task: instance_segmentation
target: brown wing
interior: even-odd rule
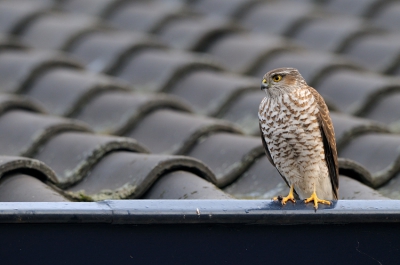
[[[324,145],[325,157],[327,164],[332,185],[333,192],[336,200],[338,198],[339,178],[337,153],[335,136],[334,131],[333,125],[331,119],[329,115],[329,111],[321,95],[313,88],[309,87],[310,90],[317,101],[319,109],[318,121],[320,125],[320,129]]]

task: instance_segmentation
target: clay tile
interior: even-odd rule
[[[14,93],[20,93],[27,89],[38,76],[44,71],[52,67],[61,66],[66,67],[81,68],[78,62],[60,53],[44,51],[38,51],[31,50],[27,51],[9,51],[0,53],[0,84],[1,92]]]
[[[389,181],[400,169],[399,156],[398,151],[400,144],[400,139],[399,135],[386,134],[382,133],[370,133],[359,136],[348,143],[339,153],[340,157],[351,159],[355,161],[370,171],[372,176],[370,182],[372,187],[376,188]]]
[[[259,135],[259,123],[257,113],[258,107],[265,95],[259,88],[248,91],[245,91],[239,95],[233,100],[219,113],[217,117],[234,123],[240,127],[245,133],[255,135]]]
[[[400,179],[400,175],[398,172],[390,181],[381,187],[378,188],[377,191],[385,196],[386,196],[392,199],[399,200],[400,198],[400,185],[399,181]]]
[[[242,135],[221,132],[219,133],[214,133],[207,137],[203,137],[192,149],[187,155],[194,157],[202,161],[213,170],[217,179],[217,187],[223,187],[231,183],[239,177],[252,163],[253,165],[255,159],[265,154],[259,137],[245,137]]]
[[[353,40],[346,48],[343,53],[350,59],[370,70],[385,73],[394,73],[396,68],[399,66],[400,50],[399,46],[400,44],[400,34],[367,34],[359,37]]]
[[[278,35],[288,35],[312,13],[315,8],[315,5],[303,3],[299,1],[268,1],[266,2],[260,1],[247,11],[240,20],[241,24],[250,30],[262,33],[270,33]]]
[[[253,5],[258,2],[254,0],[202,0],[200,1],[195,1],[192,5],[192,9],[198,12],[204,13],[210,15],[218,16],[233,17],[238,17],[242,14]]]
[[[33,177],[26,174],[15,173],[0,179],[0,202],[68,202],[69,200],[61,194],[44,183],[37,179]]]
[[[2,1],[0,4],[0,33],[13,34],[17,34],[27,25],[33,20],[37,17],[41,15],[51,8],[47,3],[35,1]]]
[[[293,34],[292,39],[301,45],[311,50],[317,50],[334,52],[338,52],[342,51],[349,41],[362,34],[365,34],[370,32],[374,32],[372,29],[368,28],[363,20],[354,18],[344,17],[323,17],[320,16],[310,19],[297,29]]]
[[[399,106],[400,102],[400,91],[399,90],[395,91],[392,91],[392,93],[388,93],[380,96],[377,102],[363,117],[381,122],[387,124],[392,131],[396,132],[400,132],[400,110]]]
[[[203,164],[199,161],[190,157],[143,154],[119,151],[110,153],[104,157],[92,168],[90,173],[82,181],[67,189],[67,193],[79,200],[95,200],[136,198],[141,197],[153,184],[156,180],[169,173],[177,171],[182,171],[191,172],[215,184],[215,177],[211,171]]]
[[[260,78],[267,72],[273,69],[283,67],[292,67],[297,68],[309,85],[313,86],[326,74],[333,70],[342,69],[360,69],[362,68],[353,64],[341,57],[328,53],[301,51],[293,51],[291,52],[287,51],[278,53],[270,57],[257,67],[251,74]]]
[[[128,61],[126,63],[115,75],[120,78],[131,83],[136,89],[143,90],[147,92],[162,92],[172,87],[175,82],[192,71],[196,71],[202,69],[221,69],[208,55],[197,55],[176,50],[162,50],[148,49],[141,51]]]
[[[96,135],[80,132],[65,132],[54,136],[44,144],[40,150],[36,153],[34,157],[44,162],[52,168],[56,173],[59,187],[67,187],[83,179],[90,171],[94,165],[108,153],[115,151],[125,150],[135,152],[146,152],[145,148],[132,139],[119,137]]]
[[[191,109],[179,100],[173,97],[164,95],[138,94],[123,92],[107,91],[97,95],[87,102],[85,105],[74,117],[87,123],[97,132],[116,134],[122,134],[131,127],[139,120],[155,109],[164,108],[169,108],[187,111]]]
[[[341,186],[339,195],[339,199],[344,200],[388,200],[389,198],[385,196],[383,192],[375,190],[351,178],[344,176],[340,176],[340,182]]]
[[[95,72],[114,73],[125,61],[128,58],[133,54],[140,51],[141,49],[153,47],[164,47],[157,39],[150,37],[146,34],[120,31],[97,31],[83,37],[78,41],[74,45],[70,50],[72,54],[84,62],[88,69]]]
[[[41,146],[53,136],[66,131],[90,131],[87,126],[77,121],[68,120],[61,118],[44,115],[24,110],[13,109],[8,111],[0,116],[0,153],[3,155],[10,155],[31,156],[35,154]]]
[[[63,1],[60,1],[59,8],[65,11],[74,13],[85,14],[93,16],[104,16],[110,12],[115,6],[119,4],[119,2],[125,2],[120,0],[67,0]]]
[[[41,49],[68,50],[73,45],[76,40],[88,33],[94,31],[102,26],[101,22],[96,18],[73,14],[49,13],[39,17],[24,28],[23,32],[20,35],[21,40],[30,46]]]
[[[234,126],[229,123],[222,121],[204,117],[192,115],[184,112],[164,109],[153,111],[142,119],[138,124],[125,134],[125,135],[133,138],[144,144],[149,148],[151,152],[157,153],[180,154],[184,154],[190,150],[202,138],[207,136],[212,133],[221,132],[231,132],[240,133],[240,131]]]
[[[263,35],[244,33],[239,34],[232,34],[225,36],[212,45],[207,52],[216,58],[227,69],[234,72],[244,74],[252,73],[257,66],[264,61],[268,60],[268,57],[279,51],[292,49],[293,47],[283,39],[279,37],[267,37]]]
[[[225,19],[220,19],[205,17],[193,16],[187,17],[172,19],[165,24],[157,31],[157,35],[166,43],[173,48],[196,51],[204,51],[218,38],[229,33],[240,30],[232,24],[232,23]]]
[[[399,31],[399,29],[397,25],[399,25],[400,21],[400,3],[396,1],[377,1],[375,2],[380,2],[380,8],[375,10],[377,10],[372,19],[371,18],[372,22],[373,23],[377,26],[387,30],[394,31]]]
[[[331,12],[333,13],[337,13],[356,16],[367,16],[374,12],[379,6],[381,4],[387,0],[353,0],[350,5],[349,2],[345,0],[330,0],[332,1],[327,1],[322,5],[325,11]]]
[[[227,186],[223,189],[226,193],[230,194],[239,199],[271,199],[275,196],[281,195],[285,196],[288,191],[288,187],[276,169],[268,160],[266,156],[262,156],[254,161],[254,163],[238,178],[231,184]]]
[[[21,42],[21,41],[14,37],[7,35],[0,35],[0,52],[11,50],[23,50],[28,48]]]
[[[353,138],[366,133],[375,132],[382,132],[389,133],[389,129],[385,126],[377,122],[366,119],[361,118],[348,115],[341,113],[334,112],[330,112],[330,114],[334,127],[335,134],[337,146],[338,151],[343,147]]]
[[[172,18],[182,15],[182,9],[172,5],[167,5],[163,3],[157,3],[149,1],[136,1],[125,4],[119,6],[110,12],[107,18],[110,23],[114,26],[120,29],[135,31],[150,32],[154,32],[167,21]]]
[[[391,78],[364,71],[356,71],[348,69],[340,69],[329,73],[322,78],[315,87],[323,97],[336,105],[340,111],[357,115],[363,115],[373,108],[381,97],[388,93],[399,90],[399,82],[396,78]]]
[[[38,160],[34,159],[12,156],[0,156],[0,177],[3,177],[13,173],[20,173],[27,174],[36,178],[44,182],[52,183],[56,184],[58,183],[57,178],[54,171],[42,162]]]
[[[36,102],[35,100],[29,99],[26,97],[18,95],[6,94],[0,93],[0,115],[11,109],[15,109],[26,110],[35,112],[40,113],[44,113],[46,112],[44,108],[42,107],[40,103]]]
[[[26,93],[29,97],[39,101],[44,108],[50,113],[54,115],[65,116],[72,116],[80,111],[86,104],[89,101],[96,96],[96,95],[105,91],[128,91],[129,89],[125,84],[107,76],[93,73],[79,69],[67,68],[55,68],[47,71],[37,79]]]
[[[191,107],[198,113],[209,116],[217,116],[225,107],[229,105],[241,95],[245,91],[253,91],[256,87],[259,91],[259,80],[255,78],[251,78],[219,71],[203,70],[205,71],[196,71],[187,75],[178,81],[168,90],[168,94],[172,94],[184,99],[191,104]]]
[[[192,173],[183,171],[174,171],[163,176],[154,183],[153,185],[146,193],[143,197],[143,199],[187,199],[191,200],[196,199],[233,199],[230,195],[226,194],[211,183],[197,176]]]

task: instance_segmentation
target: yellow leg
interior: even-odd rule
[[[287,201],[291,200],[294,204],[296,202],[294,198],[293,191],[294,189],[292,184],[290,187],[290,191],[288,195],[289,196],[284,197],[280,197],[280,196],[272,198],[274,199],[272,200],[277,200],[281,201],[282,205],[285,205]]]
[[[314,201],[314,207],[316,211],[318,208],[318,203],[320,203],[330,205],[331,203],[330,201],[319,199],[316,193],[315,188],[315,184],[314,186],[314,190],[311,196],[303,201],[306,203],[310,203],[308,202]]]

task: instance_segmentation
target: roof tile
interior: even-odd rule
[[[77,68],[81,68],[80,64],[76,61],[60,53],[45,51],[28,50],[30,51],[11,51],[0,53],[0,82],[1,92],[14,93],[20,93],[27,89],[39,74],[51,67],[57,66],[61,66]]]
[[[211,183],[203,179],[198,177],[191,173],[182,171],[175,171],[165,175],[154,183],[153,185],[146,193],[143,197],[143,199],[191,199],[189,200],[198,199],[233,199],[231,196],[223,192]]]
[[[152,112],[145,117],[124,136],[134,137],[133,138],[144,144],[149,148],[151,152],[158,153],[183,154],[189,151],[198,141],[200,139],[216,132],[228,132],[241,133],[238,129],[229,123],[218,120],[188,114],[188,113],[165,109],[161,109]]]
[[[117,77],[129,82],[137,89],[146,91],[147,92],[161,92],[170,88],[172,84],[190,72],[195,70],[206,69],[217,69],[221,68],[208,56],[204,55],[197,55],[176,50],[166,50],[146,49],[148,50],[143,50],[133,56],[116,74]]]
[[[236,99],[245,91],[253,91],[255,87],[259,88],[259,80],[255,78],[250,78],[229,73],[209,70],[205,70],[201,71],[196,71],[188,74],[174,84],[168,91],[168,92],[185,100],[190,103],[195,112],[209,116],[216,116],[227,106]]]
[[[191,171],[197,175],[215,183],[215,177],[212,172],[199,161],[188,157],[180,156],[150,155],[119,151],[120,152],[113,152],[104,157],[95,165],[91,169],[90,173],[82,181],[67,189],[67,193],[76,198],[91,200],[117,199],[136,198],[141,197],[151,186],[156,180],[169,173],[182,170]]]
[[[140,51],[141,49],[153,47],[164,47],[156,38],[143,34],[139,33],[115,31],[97,31],[86,35],[74,43],[70,50],[71,53],[82,61],[90,71],[97,72],[112,73],[118,69],[125,61],[128,58],[133,54]]]
[[[207,52],[219,61],[227,69],[234,72],[244,74],[252,73],[255,67],[259,65],[262,61],[268,60],[268,57],[279,51],[292,49],[293,47],[286,41],[279,37],[275,37],[245,33],[239,34],[230,34],[225,36],[212,45]]]
[[[242,18],[239,19],[242,25],[251,30],[257,32],[282,35],[288,35],[311,14],[316,7],[310,4],[301,3],[298,1],[259,1],[256,5],[252,6],[248,11],[243,14]]]

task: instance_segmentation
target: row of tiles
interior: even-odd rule
[[[94,49],[89,49],[92,48],[94,47],[90,47],[90,46],[89,44],[89,48],[86,52],[81,53],[84,55],[89,53],[87,51],[89,50],[93,50]],[[213,71],[214,70],[217,68],[213,66],[211,67],[210,67]],[[114,60],[116,59],[111,57],[113,56],[108,57],[110,58]],[[210,68],[208,67],[209,65],[209,63],[207,63],[207,68]],[[185,67],[182,67],[182,69],[186,70]],[[216,72],[214,72],[210,73],[210,74],[214,74]],[[151,75],[148,76],[146,76],[151,78]],[[209,74],[208,72],[204,73],[207,74]],[[108,37],[110,39],[111,39],[109,35]],[[150,52],[149,54],[150,54],[154,52]],[[195,67],[196,70],[199,69]],[[28,84],[29,84],[29,82],[25,83]],[[156,57],[158,56],[154,56],[152,57]],[[100,61],[102,60],[98,60],[96,61]],[[151,64],[150,67],[148,68],[151,68]],[[95,55],[98,56],[98,55],[99,54]],[[203,62],[202,62],[203,64],[205,63]],[[94,63],[90,64],[93,65],[93,64]],[[129,74],[126,75],[129,76]],[[129,81],[133,82],[130,80],[129,80]],[[146,81],[148,82],[147,79]],[[382,183],[381,181],[380,183]],[[101,66],[101,63],[100,64]],[[154,75],[153,76],[154,78]],[[258,100],[259,102],[259,99]],[[393,172],[392,173],[393,175]],[[387,181],[387,178],[386,179]]]
[[[153,153],[162,153],[191,156],[204,162],[216,175],[215,184],[220,187],[224,187],[238,179],[256,161],[260,164],[258,174],[259,178],[264,178],[266,172],[277,181],[281,181],[275,169],[268,162],[258,159],[265,155],[259,137],[246,136],[233,124],[210,118],[193,114],[188,106],[177,98],[159,94],[143,94],[131,91],[117,81],[109,77],[91,74],[77,66],[73,67],[69,60],[63,62],[62,57],[40,51],[3,51],[0,55],[0,69],[8,69],[10,74],[2,75],[0,70],[0,84],[20,84],[13,92],[27,95],[41,104],[33,110],[42,113],[46,111],[54,115],[66,114],[86,123],[87,127],[78,122],[65,127],[59,118],[38,117],[29,113],[13,112],[3,116],[0,120],[0,127],[5,128],[1,137],[5,144],[2,149],[5,155],[15,155],[32,156],[43,141],[64,130],[87,130],[88,126],[98,133],[120,135],[136,139],[147,147]],[[359,159],[358,154],[360,148],[369,149],[365,142],[371,137],[378,142],[384,139],[389,143],[383,152],[390,152],[379,160],[367,156],[361,161],[372,174],[360,166],[350,165],[351,176],[373,187],[381,186],[396,174],[398,165],[393,163],[393,154],[398,145],[399,136],[390,134],[386,127],[370,121],[332,112],[332,117],[335,125],[340,154],[345,153],[344,157]],[[63,157],[60,171],[52,163],[48,164],[61,174],[65,171],[66,161]],[[7,95],[3,104],[5,111],[13,105]],[[63,180],[64,185],[70,185],[77,180]],[[275,188],[267,185],[262,187],[267,191]],[[46,157],[37,158],[48,163]],[[348,148],[349,142],[355,146]],[[62,148],[56,144],[55,150]],[[14,128],[10,129],[9,124],[13,124]],[[34,125],[26,121],[33,121]],[[345,167],[343,163],[342,167],[345,172]],[[220,151],[215,153],[215,148]],[[78,178],[83,178],[82,173]]]
[[[191,16],[184,17],[185,21],[178,21],[174,24],[177,28],[168,36],[173,41],[185,43],[189,41],[195,46],[204,46],[200,43],[206,43],[208,48],[204,50],[208,56],[167,49],[163,42],[176,47],[159,33],[157,39],[146,34],[109,30],[105,30],[98,18],[45,12],[23,26],[20,21],[26,21],[33,14],[27,14],[18,10],[20,19],[14,22],[10,28],[16,27],[20,29],[19,37],[32,47],[65,50],[79,58],[89,70],[113,75],[132,84],[138,89],[148,92],[167,92],[184,98],[200,113],[221,118],[229,118],[231,109],[225,104],[232,100],[258,99],[260,93],[254,89],[259,83],[259,77],[263,75],[265,70],[288,65],[298,68],[310,85],[315,86],[333,109],[386,123],[395,131],[400,131],[400,110],[395,107],[400,101],[399,79],[371,73],[344,59],[327,53],[311,52],[300,48],[279,37],[261,35],[227,29],[224,31],[212,18]],[[364,50],[357,58],[364,59],[369,58],[367,62],[360,62],[364,66],[372,66],[370,62],[377,63],[382,59],[392,65],[398,64],[397,55],[400,51],[396,42],[382,39],[383,46],[379,49],[373,45],[367,49],[354,48],[358,51]],[[258,76],[256,79],[220,72],[223,68],[233,72]],[[247,127],[247,117],[254,117],[253,112],[241,111],[243,127]],[[328,24],[335,29],[344,29],[334,25]],[[389,49],[386,45],[392,45],[394,49]],[[3,32],[16,32],[10,29]],[[379,51],[388,53],[383,56]],[[197,80],[208,80],[201,83]],[[324,23],[316,22],[316,26]],[[337,36],[329,32],[329,36]],[[325,39],[317,35],[317,39]],[[152,8],[155,15],[157,10]],[[368,42],[363,40],[363,45]],[[201,89],[195,85],[201,85]],[[169,24],[163,23],[165,27]]]

